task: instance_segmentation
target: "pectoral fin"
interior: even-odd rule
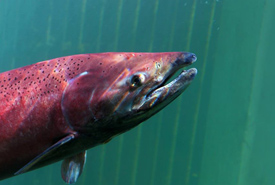
[[[23,167],[14,174],[15,175],[21,174],[25,172],[26,172],[38,162],[42,160],[46,156],[50,154],[58,148],[64,144],[70,141],[74,138],[75,138],[75,135],[73,134],[71,134],[63,138],[57,142],[53,145],[48,148],[43,152],[37,156]]]
[[[87,151],[84,151],[74,156],[67,158],[64,160],[63,160],[61,168],[61,174],[64,181],[69,184],[75,183],[80,176],[83,170],[85,163],[86,159]]]

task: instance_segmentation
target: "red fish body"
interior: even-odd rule
[[[113,137],[134,127],[154,114],[173,100],[188,86],[196,74],[196,69],[185,70],[174,80],[165,86],[164,82],[177,70],[194,62],[196,58],[194,54],[179,52],[169,53],[107,53],[74,55],[41,62],[24,67],[5,72],[0,74],[0,179],[6,178],[64,159],[62,166],[62,177],[68,183],[74,183],[81,173],[85,162],[86,150],[109,140]],[[81,164],[79,169],[76,164],[73,168],[67,164],[71,163]]]
[[[74,67],[69,65],[68,58],[62,58],[43,62],[2,73],[0,75],[0,133],[0,173],[2,178],[13,175],[18,170],[21,168],[37,155],[53,144],[53,138],[58,139],[71,132],[71,131],[62,114],[61,105],[62,92],[65,88],[70,75],[66,72],[68,67]],[[64,59],[67,60],[65,64]],[[64,63],[61,63],[62,59]]]

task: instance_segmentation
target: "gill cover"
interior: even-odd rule
[[[86,71],[71,79],[68,83],[67,86],[64,91],[62,96],[61,105],[62,111],[66,121],[73,130],[78,131],[84,128],[87,123],[95,121],[95,118],[90,108],[90,101],[93,97],[93,93],[94,93],[96,87],[93,85],[91,85],[92,81],[93,77],[91,73]]]

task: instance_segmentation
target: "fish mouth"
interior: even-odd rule
[[[147,99],[148,98],[158,95],[158,98],[160,98],[159,96],[165,91],[167,94],[169,90],[170,92],[168,93],[173,94],[180,90],[184,88],[185,89],[192,81],[195,77],[197,73],[197,69],[196,68],[192,68],[187,70],[182,70],[182,71],[175,79],[168,83],[166,82],[173,76],[175,72],[165,79],[163,83],[153,90],[147,95]]]
[[[152,109],[154,106],[154,112],[156,112],[161,109],[167,105],[182,93],[190,84],[193,80],[197,74],[197,69],[193,68],[185,70],[183,68],[194,63],[197,59],[196,55],[192,53],[185,53],[187,52],[183,53],[183,57],[180,57],[170,64],[172,64],[172,67],[164,79],[163,82],[149,92],[145,98],[144,102],[143,103],[139,109],[141,110],[145,110]],[[172,82],[167,83],[178,70],[183,69],[177,77],[171,81]]]

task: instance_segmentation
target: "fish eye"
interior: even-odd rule
[[[145,75],[141,73],[137,74],[135,74],[131,77],[130,81],[131,87],[139,87],[144,83],[145,79]]]

